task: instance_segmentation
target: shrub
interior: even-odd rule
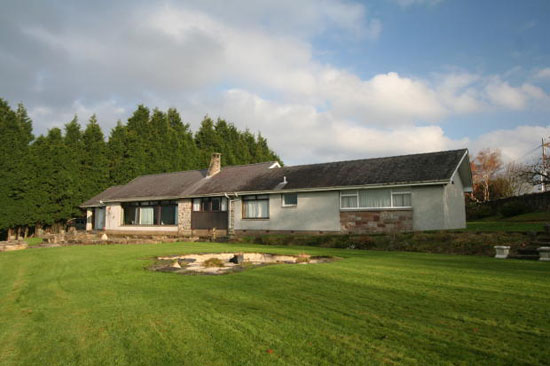
[[[489,206],[484,204],[470,204],[466,206],[466,212],[467,220],[477,220],[495,215],[495,211]]]
[[[513,202],[508,202],[503,205],[500,210],[502,216],[506,217],[510,217],[515,216],[526,213],[530,210],[529,209],[525,203],[518,201],[511,201]]]

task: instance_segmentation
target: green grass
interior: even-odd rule
[[[30,237],[23,240],[30,246],[33,246],[41,244],[43,241],[43,239],[42,238],[34,237]]]
[[[474,221],[470,222],[467,222],[467,226],[466,231],[499,231],[516,232],[539,231],[543,231],[545,225],[541,222],[517,222],[495,221]]]
[[[39,249],[0,253],[0,365],[355,365],[548,365],[550,336],[550,263],[414,253],[340,250],[305,247],[286,248],[246,245],[197,243],[193,244],[126,245],[85,246]],[[229,250],[342,256],[343,260],[324,264],[267,266],[222,276],[187,276],[143,270],[155,255]]]
[[[479,220],[467,222],[467,226],[466,231],[521,231],[525,232],[530,231],[544,231],[544,224],[550,222],[550,212],[532,212],[511,217],[505,218],[500,215],[487,217]]]

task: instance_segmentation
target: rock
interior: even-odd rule
[[[236,264],[242,264],[244,261],[244,255],[242,254],[235,254],[230,260],[229,258],[229,262]]]
[[[103,233],[101,237],[101,240],[106,241],[109,239],[106,233]]]
[[[181,265],[180,265],[178,260],[175,260],[171,265],[170,267],[173,268],[181,268]]]

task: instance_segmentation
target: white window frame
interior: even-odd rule
[[[392,208],[412,208],[412,195],[411,191],[395,191],[395,193],[392,189],[391,196],[391,200]],[[406,194],[410,195],[411,206],[395,206],[394,201],[394,195],[404,195]]]
[[[373,189],[357,189],[353,190],[344,190],[340,191],[340,196],[339,200],[340,210],[372,210],[395,209],[412,209],[412,192],[403,190],[396,190],[390,189],[391,205],[390,207],[359,207],[359,191],[364,191],[375,190]],[[407,194],[411,195],[411,206],[395,206],[393,196],[400,194]],[[356,197],[356,207],[342,207],[342,197]],[[379,189],[388,189],[386,188],[376,188]]]
[[[297,207],[298,203],[298,193],[284,193],[281,195],[282,207],[288,208]],[[287,195],[296,195],[296,204],[286,204],[285,201],[285,196]]]

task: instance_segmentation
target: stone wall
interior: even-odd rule
[[[413,210],[388,210],[374,211],[370,210],[368,211],[340,211],[340,217],[341,231],[344,233],[360,234],[375,233],[383,233],[413,231]]]
[[[192,236],[191,227],[192,202],[191,199],[181,199],[178,204],[178,234],[182,236]]]

